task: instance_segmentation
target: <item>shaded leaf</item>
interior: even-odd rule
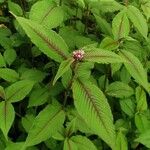
[[[44,141],[51,137],[51,136],[57,132],[63,123],[65,118],[65,116],[64,112],[60,107],[52,105],[49,105],[41,111],[35,119],[31,128],[28,134],[25,144],[25,146],[30,146],[35,145]]]
[[[118,98],[122,98],[129,97],[134,94],[134,90],[129,86],[127,86],[129,85],[119,81],[117,81],[115,82],[114,82],[107,86],[106,93],[111,96],[117,97]]]
[[[10,102],[17,102],[25,98],[26,96],[31,90],[34,84],[35,83],[29,80],[21,80],[23,81],[14,82],[16,83],[12,84],[8,87],[7,87],[5,91],[6,91],[6,100]]]
[[[15,117],[15,112],[13,107],[11,103],[4,101],[2,102],[0,102],[0,127],[6,139],[7,139],[7,135],[11,127]]]
[[[19,80],[19,74],[14,70],[7,68],[0,68],[0,78],[2,78],[7,81],[10,82],[14,82],[18,80]]]

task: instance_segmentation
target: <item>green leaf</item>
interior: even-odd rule
[[[98,88],[93,84],[87,80],[80,81],[79,79],[78,79],[74,81],[72,87],[73,91],[73,95],[75,106],[79,114],[84,119],[87,124],[95,134],[99,135],[111,148],[114,148],[115,140],[114,142],[115,136],[115,132],[113,122],[113,118],[110,107],[104,95],[99,88]]]
[[[29,98],[29,102],[28,107],[39,106],[45,103],[48,99],[50,95],[49,89],[47,88],[43,88],[45,87],[41,88],[38,88],[33,90]]]
[[[119,39],[127,37],[129,33],[130,29],[129,21],[126,14],[126,10],[123,10],[117,14],[114,18],[112,22],[112,32],[114,36],[114,39],[119,40]]]
[[[64,142],[64,145],[63,150],[78,150],[78,148],[76,144],[71,140],[68,138],[66,138]]]
[[[142,4],[141,7],[144,13],[144,14],[147,18],[148,21],[150,17],[150,1],[148,0]]]
[[[4,99],[5,99],[5,91],[3,87],[1,85],[0,88],[0,97]]]
[[[136,8],[136,7],[129,5],[127,9],[127,13],[128,17],[131,21],[135,27],[136,27],[143,37],[147,39],[148,27],[145,19],[142,14],[139,10],[139,9]]]
[[[49,138],[53,135],[59,130],[62,125],[64,121],[65,117],[64,111],[60,107],[52,105],[49,105],[41,111],[35,119],[31,128],[28,134],[25,144],[25,146],[30,146],[35,145],[42,142],[43,141],[47,140]]]
[[[29,132],[30,128],[31,128],[35,118],[36,117],[32,114],[28,114],[23,117],[21,119],[22,126],[23,126],[26,132]]]
[[[13,63],[17,56],[16,51],[13,49],[9,49],[5,50],[4,54],[4,58],[7,64],[10,65]]]
[[[117,133],[116,144],[116,150],[128,150],[127,140],[124,134],[120,131]]]
[[[0,68],[0,78],[2,78],[7,81],[10,82],[15,82],[15,81],[19,80],[19,74],[15,71],[11,69],[7,68]]]
[[[25,31],[28,36],[30,37],[32,42],[45,54],[49,57],[55,60],[55,61],[60,62],[65,59],[67,58],[68,54],[68,48],[66,44],[62,38],[55,32],[51,30],[46,29],[42,26],[38,24],[33,21],[20,17],[16,17],[17,20],[22,27]]]
[[[148,105],[147,107],[147,101],[146,94],[144,90],[144,89],[139,86],[139,87],[136,88],[136,96],[135,94],[136,98],[137,106],[137,111],[142,111],[147,110]]]
[[[36,69],[28,69],[26,70],[24,71],[26,72],[23,72],[20,78],[23,80],[31,80],[35,82],[40,82],[45,78],[46,74],[46,73]]]
[[[14,13],[14,14],[18,16],[22,16],[23,14],[22,8],[16,3],[9,1],[8,2],[8,7],[10,11]]]
[[[84,59],[85,61],[94,62],[106,64],[111,63],[116,63],[123,62],[123,58],[122,60],[121,57],[118,55],[110,51],[103,50],[101,49],[93,48],[93,50],[85,52],[84,57]]]
[[[117,82],[114,82],[107,86],[106,93],[107,94],[114,97],[121,98],[129,97],[134,94],[134,91],[131,87],[124,83],[119,81],[115,81]]]
[[[100,45],[100,49],[101,48],[105,50],[111,50],[109,51],[117,49],[119,46],[119,42],[109,37],[107,37],[103,39]]]
[[[121,108],[123,112],[125,112],[128,116],[133,117],[135,112],[135,106],[134,102],[130,99],[129,98],[127,99],[122,99],[119,101],[120,103]]]
[[[139,136],[135,141],[141,143],[147,147],[148,148],[150,148],[150,129],[140,135]]]
[[[78,148],[78,150],[97,150],[97,148],[95,146],[87,137],[79,135],[77,135],[72,137],[71,136],[71,140],[75,143]]]
[[[0,67],[6,67],[6,65],[5,60],[1,53],[0,54]]]
[[[68,58],[67,60],[63,61],[60,65],[56,75],[53,81],[53,86],[59,78],[67,71],[70,69],[70,65],[74,62],[74,59],[72,58]]]
[[[91,70],[94,68],[94,64],[90,62],[81,62],[77,64],[76,65],[75,72],[75,76],[81,79],[81,78],[85,79],[89,79],[91,74]]]
[[[7,139],[7,135],[11,127],[15,117],[15,112],[13,107],[11,103],[4,101],[2,102],[0,102],[0,128],[2,131],[6,139]]]
[[[39,24],[41,24],[47,27],[48,29],[55,28],[61,24],[63,20],[64,14],[62,8],[58,6],[56,6],[56,4],[51,1],[47,0],[41,0],[43,1],[39,1],[35,3],[32,7],[30,11],[29,17],[30,19],[35,21]]]
[[[150,117],[145,115],[147,114],[141,114],[139,113],[135,115],[135,124],[139,132],[142,133],[146,132],[149,128],[150,130],[150,121],[148,117]]]
[[[124,64],[126,68],[131,75],[136,81],[138,83],[144,87],[148,92],[150,91],[147,79],[147,75],[146,72],[143,67],[141,63],[136,56],[135,56],[131,53],[127,51],[123,50],[121,51],[119,52],[121,53],[119,53],[122,58],[123,60],[124,58]]]
[[[102,31],[103,32],[107,35],[111,36],[112,35],[111,26],[105,19],[100,16],[99,16],[95,14],[94,15],[94,16],[98,25]]]
[[[6,91],[6,100],[10,102],[16,102],[20,101],[26,97],[31,90],[34,84],[35,83],[29,80],[23,80],[21,81],[16,82],[8,87],[7,87],[5,91]]]

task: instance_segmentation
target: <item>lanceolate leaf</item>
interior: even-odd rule
[[[146,20],[140,11],[135,7],[130,5],[131,6],[128,6],[127,14],[129,18],[133,24],[143,36],[145,38],[147,38],[148,28],[146,21]]]
[[[27,138],[25,144],[25,146],[28,146],[35,145],[41,142],[46,140],[56,133],[61,127],[64,121],[65,117],[64,111],[58,106],[49,105],[41,111],[35,119],[32,126],[30,130]]]
[[[34,84],[35,83],[29,80],[23,80],[21,81],[15,82],[15,83],[11,85],[7,88],[6,88],[5,92],[6,90],[6,101],[13,102],[17,102],[23,99],[31,90]]]
[[[0,128],[2,131],[6,139],[7,139],[7,135],[10,128],[14,120],[15,116],[15,112],[13,107],[11,103],[4,101],[0,103]]]
[[[64,13],[63,12],[61,7],[57,6],[56,5],[56,4],[49,0],[41,0],[43,1],[39,1],[33,5],[30,11],[29,19],[30,18],[32,20],[36,21],[36,22],[45,26],[50,29],[50,28],[54,28],[58,26],[63,20]]]
[[[73,82],[72,90],[73,88],[73,94],[75,106],[78,112],[85,121],[89,127],[93,130],[95,134],[99,135],[112,149],[114,148],[115,140],[115,132],[113,122],[113,117],[108,103],[107,100],[104,95],[99,88],[98,88],[90,82],[86,80],[82,81],[78,79]]]
[[[90,51],[85,52],[84,59],[84,60],[92,62],[103,63],[107,64],[108,63],[116,63],[123,62],[123,58],[122,60],[121,57],[114,53],[110,51],[100,49],[96,49],[96,48]]]
[[[124,10],[120,12],[115,16],[114,20],[113,18],[112,27],[112,31],[115,39],[117,39],[117,40],[125,37],[128,36],[130,30],[129,21],[125,12],[127,11]]]
[[[70,58],[66,60],[61,63],[58,70],[53,82],[53,86],[59,78],[67,71],[69,70],[70,66],[74,61],[74,59],[72,58]]]
[[[150,91],[147,79],[147,75],[141,63],[136,56],[135,56],[131,53],[127,51],[123,50],[121,52],[120,50],[120,54],[119,52],[120,56],[124,59],[124,64],[126,68],[131,75],[136,81],[137,82],[145,88],[148,92]]]
[[[26,34],[30,37],[32,42],[45,54],[52,59],[53,59],[58,62],[61,62],[62,60],[67,58],[68,54],[68,48],[66,44],[60,36],[55,32],[51,30],[46,29],[42,26],[38,24],[33,21],[20,17],[16,17],[17,20],[24,30],[25,30]]]
[[[10,82],[14,82],[18,80],[19,78],[19,74],[15,71],[11,69],[7,68],[0,68],[0,78],[2,78],[7,81]]]

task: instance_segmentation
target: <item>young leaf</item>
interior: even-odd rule
[[[112,31],[115,39],[118,40],[122,38],[124,38],[128,36],[130,29],[129,21],[127,17],[126,12],[127,11],[123,10],[117,14],[114,18],[112,22]]]
[[[31,128],[28,134],[25,144],[25,146],[30,146],[35,145],[41,142],[46,140],[56,133],[60,128],[64,122],[65,116],[64,112],[59,106],[49,105],[41,111],[35,119]]]
[[[143,34],[143,37],[147,39],[148,27],[145,19],[141,12],[135,7],[130,5],[129,7],[128,5],[127,12],[128,18],[130,19],[133,24],[138,30],[141,34],[142,36]]]
[[[118,98],[122,98],[129,97],[134,94],[134,90],[129,86],[126,84],[122,82],[117,81],[112,83],[107,87],[106,92],[108,95],[113,96]]]
[[[68,48],[66,44],[62,38],[55,32],[51,30],[46,29],[42,26],[38,24],[33,21],[20,17],[16,17],[17,20],[22,27],[25,31],[28,36],[30,37],[32,42],[45,54],[49,57],[53,59],[58,62],[60,62],[65,59],[66,59],[69,53],[68,52]]]
[[[0,78],[2,78],[7,81],[10,82],[14,82],[18,80],[19,78],[19,74],[15,71],[11,69],[7,68],[0,68]]]
[[[3,102],[0,102],[0,128],[2,131],[6,139],[7,139],[7,135],[14,120],[15,116],[15,112],[13,107],[11,103],[5,101],[1,101]]]
[[[67,60],[63,61],[60,65],[56,75],[54,79],[53,84],[54,85],[59,78],[67,71],[69,70],[70,66],[74,61],[74,59],[72,58],[68,58]]]
[[[100,49],[94,48],[93,50],[85,52],[84,56],[84,60],[87,61],[101,63],[106,63],[104,64],[113,63],[118,63],[123,62],[123,59],[118,55],[110,51],[108,51]]]
[[[98,88],[93,84],[86,80],[84,81],[82,81],[78,79],[74,81],[72,87],[73,91],[73,95],[75,106],[79,114],[84,119],[87,124],[91,129],[96,134],[102,138],[112,149],[114,148],[115,140],[115,132],[113,122],[113,118],[110,107],[104,95],[99,88]]]
[[[121,51],[119,52],[121,53],[119,53],[122,58],[123,60],[124,58],[124,64],[126,68],[131,75],[136,81],[138,83],[144,87],[148,92],[150,91],[147,79],[147,75],[141,63],[138,59],[137,57],[136,57],[131,53],[127,51],[123,50]]]
[[[29,80],[23,80],[21,81],[16,82],[8,87],[7,87],[5,91],[6,91],[6,101],[13,102],[17,102],[25,98],[25,97],[31,90],[34,84],[35,83]]]
[[[62,8],[58,6],[56,6],[56,4],[51,1],[47,0],[41,0],[43,1],[39,1],[35,3],[32,7],[30,11],[29,17],[30,19],[35,21],[39,24],[41,24],[47,27],[48,29],[55,28],[60,25],[60,24],[63,20],[64,14]]]
[[[95,146],[88,138],[84,136],[77,135],[72,137],[71,136],[71,140],[77,145],[78,149],[79,150],[97,150],[97,148]]]

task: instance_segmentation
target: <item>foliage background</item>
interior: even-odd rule
[[[91,0],[0,0],[0,130],[0,150],[36,150],[40,149],[45,150],[107,150],[111,149],[116,150],[126,150],[130,149],[141,150],[145,150],[150,149],[150,121],[149,100],[150,86],[149,82],[150,62],[150,37],[149,33],[150,23],[150,0]],[[79,52],[74,50],[84,50],[83,59],[79,60],[72,54]]]

